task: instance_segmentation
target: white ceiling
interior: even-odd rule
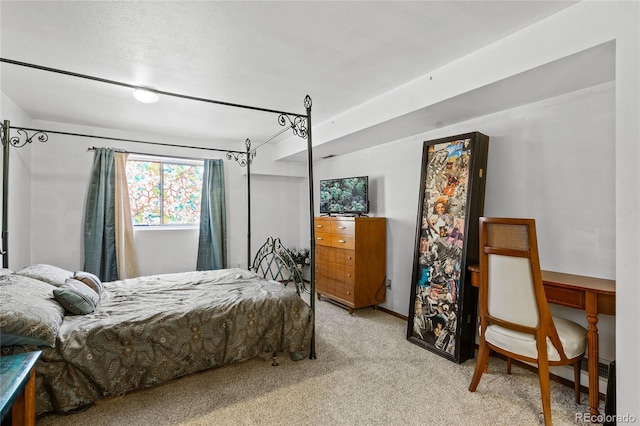
[[[303,98],[308,94],[313,98],[313,124],[320,123],[375,97],[536,22],[575,3],[562,1],[292,1],[278,2],[256,1],[123,1],[4,1],[0,1],[0,57],[195,97],[304,114]],[[242,149],[246,138],[259,142],[279,131],[276,115],[163,96],[157,104],[143,105],[134,100],[128,88],[2,63],[0,67],[0,89],[33,119],[212,141],[212,145],[232,142]],[[11,123],[23,127],[28,123]]]

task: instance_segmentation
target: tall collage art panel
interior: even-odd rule
[[[466,281],[466,268],[473,259],[477,260],[477,231],[478,217],[482,215],[484,192],[484,173],[488,148],[488,138],[478,132],[425,142],[423,153],[420,202],[417,229],[410,312],[407,337],[411,341],[460,363],[473,356],[472,332],[475,324],[477,292]]]

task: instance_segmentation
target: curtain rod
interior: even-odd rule
[[[146,144],[171,147],[195,149],[212,151],[225,152],[240,154],[246,154],[246,151],[229,150],[214,148],[193,146],[173,144],[150,141],[111,137],[106,136],[92,135],[78,133],[47,130],[36,129],[23,127],[12,126],[11,130],[20,130],[38,132],[57,134],[69,136],[83,137],[108,140]]]
[[[294,128],[293,124],[288,127],[286,127],[273,135],[259,144],[258,146],[253,149],[254,152],[256,150],[267,143],[271,141],[282,134],[290,129]]]
[[[26,67],[59,74],[110,84],[135,89],[140,89],[153,92],[158,94],[175,97],[202,102],[215,104],[258,111],[296,116],[307,117],[307,115],[252,106],[233,103],[197,97],[170,92],[158,90],[151,88],[102,78],[44,66],[18,61],[0,57],[0,62],[4,62],[9,64]]]
[[[164,154],[148,153],[132,151],[117,148],[113,148],[115,152],[131,154],[135,155],[148,156],[154,157],[176,159],[201,161],[206,160],[211,158],[194,157],[173,155],[174,154]],[[94,151],[101,148],[93,146],[86,149],[89,151]]]

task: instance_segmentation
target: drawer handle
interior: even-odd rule
[[[348,256],[348,260],[351,260],[353,258],[350,256]]]
[[[316,225],[317,228],[323,228],[323,225]]]
[[[349,291],[347,291],[347,294],[349,295],[352,293]]]
[[[348,277],[351,277],[351,274],[347,274]]]
[[[339,226],[338,229],[346,229],[346,226]]]
[[[339,243],[344,243],[347,241],[343,240],[338,240]]]
[[[323,240],[323,238],[322,237],[318,237],[315,239],[319,240]]]

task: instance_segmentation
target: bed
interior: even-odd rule
[[[151,276],[105,283],[95,282],[91,274],[65,270],[53,265],[31,265],[18,271],[0,275],[0,356],[39,349],[43,352],[36,366],[36,413],[69,412],[83,408],[100,400],[158,384],[197,371],[245,360],[263,353],[289,352],[295,360],[306,356],[315,360],[314,314],[315,298],[310,296],[308,305],[300,296],[303,291],[314,294],[315,268],[311,261],[308,286],[277,240],[267,241],[251,264],[251,214],[250,169],[256,150],[249,139],[245,140],[245,152],[211,147],[177,145],[160,142],[11,126],[9,120],[3,120],[0,126],[3,152],[2,229],[0,254],[3,268],[9,268],[8,230],[9,148],[21,148],[35,141],[46,142],[49,134],[141,144],[226,152],[226,158],[247,169],[247,270],[237,269]],[[253,111],[275,114],[281,130],[257,146],[261,146],[288,130],[306,141],[308,164],[310,249],[313,257],[315,240],[314,235],[313,160],[311,130],[311,97],[304,97],[305,113],[300,114],[157,90],[165,96]],[[0,58],[0,62],[119,87],[142,88],[131,84],[44,66]]]
[[[301,359],[309,348],[313,326],[313,310],[300,296],[301,287],[297,285],[296,272],[286,268],[290,261],[283,259],[282,252],[272,251],[257,255],[252,267],[261,272],[239,269],[229,269],[156,275],[96,284],[94,276],[81,281],[86,274],[64,270],[52,265],[37,264],[0,276],[2,347],[2,355],[41,349],[42,355],[36,366],[36,413],[68,412],[84,408],[100,400],[159,384],[190,373],[250,359],[261,354],[290,353],[293,359]],[[60,296],[71,281],[78,281],[88,288],[98,284],[99,298],[92,313],[72,314]],[[82,299],[75,305],[82,305],[86,300]]]

